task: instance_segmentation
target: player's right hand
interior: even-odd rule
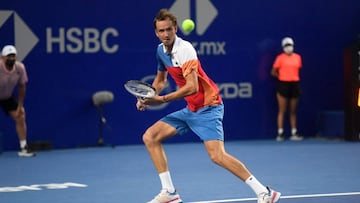
[[[140,98],[139,100],[138,98],[136,105],[137,110],[142,111],[147,110],[145,109],[149,106],[147,105],[145,105]]]

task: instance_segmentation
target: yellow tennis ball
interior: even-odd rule
[[[195,28],[195,24],[193,20],[189,19],[185,19],[182,23],[182,29],[187,32],[190,32]]]

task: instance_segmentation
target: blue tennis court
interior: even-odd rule
[[[40,151],[35,158],[18,158],[15,152],[5,152],[0,155],[0,203],[23,203],[27,202],[48,203],[117,203],[122,202],[137,203],[146,202],[160,191],[160,182],[146,151],[145,147],[140,144],[130,146],[101,147]],[[333,202],[360,203],[360,143],[356,142],[333,141],[310,139],[300,142],[278,142],[270,140],[252,141],[232,141],[225,144],[227,151],[244,162],[259,180],[277,190],[282,192],[281,203],[325,202]],[[255,196],[250,188],[226,171],[211,162],[208,157],[202,143],[179,143],[177,144],[165,144],[173,180],[184,202],[191,203],[214,203],[233,202],[252,203],[256,202]]]

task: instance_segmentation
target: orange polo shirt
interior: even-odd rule
[[[273,66],[276,69],[278,69],[278,78],[280,81],[291,82],[295,82],[300,81],[299,71],[302,66],[302,60],[300,55],[295,53],[288,55],[286,53],[282,53],[277,56]]]

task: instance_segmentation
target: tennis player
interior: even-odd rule
[[[282,41],[283,53],[279,54],[276,58],[272,69],[271,74],[278,79],[277,91],[276,95],[278,103],[278,111],[277,120],[278,134],[276,138],[277,141],[281,141],[285,140],[284,131],[284,119],[287,108],[289,105],[289,114],[291,129],[291,133],[290,140],[297,141],[303,140],[303,137],[299,135],[297,128],[297,116],[296,112],[300,95],[301,95],[301,92],[299,83],[300,79],[299,72],[302,66],[302,59],[300,55],[294,52],[294,43],[293,39],[289,37],[285,37]]]
[[[26,84],[28,80],[26,70],[24,64],[16,60],[16,56],[17,52],[15,47],[12,45],[5,45],[2,50],[2,56],[0,62],[0,105],[7,115],[11,116],[15,122],[17,132],[20,144],[20,151],[18,152],[18,156],[25,157],[30,157],[35,156],[35,153],[30,150],[27,144],[26,135],[27,132],[25,116],[24,101],[26,89]],[[13,92],[16,86],[18,86],[18,98],[17,100],[13,94]]]
[[[186,107],[178,111],[169,114],[158,121],[148,128],[143,135],[143,139],[154,165],[159,175],[162,188],[160,193],[148,203],[180,203],[182,201],[173,184],[169,170],[166,155],[162,145],[162,141],[171,137],[189,131],[194,132],[203,142],[210,158],[213,162],[233,173],[236,177],[247,183],[254,191],[258,198],[258,203],[270,203],[277,202],[281,194],[260,183],[250,172],[243,163],[226,152],[224,148],[224,140],[222,120],[223,120],[224,106],[217,86],[207,75],[201,65],[196,52],[191,43],[180,38],[176,35],[177,31],[177,20],[175,16],[166,9],[161,9],[154,19],[154,23],[155,33],[161,42],[157,49],[156,55],[158,63],[157,70],[157,74],[152,84],[156,89],[159,94],[167,82],[168,73],[173,78],[179,88],[175,91],[161,96],[158,95],[150,99],[138,100],[136,105],[139,110],[145,110],[148,105],[154,105],[173,101],[184,98],[187,103]]]

